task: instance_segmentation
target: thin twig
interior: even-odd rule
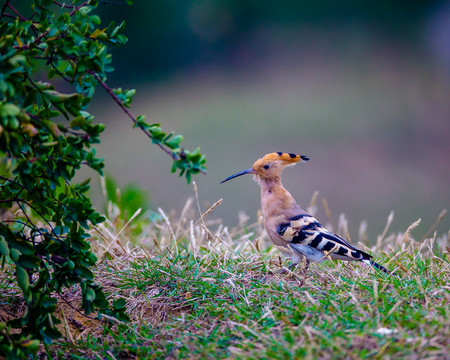
[[[3,223],[17,223],[23,225],[23,228],[21,232],[23,232],[23,230],[25,227],[29,227],[29,228],[34,230],[34,228],[31,224],[30,226],[29,224],[19,220],[2,220]]]
[[[8,203],[17,201],[17,198],[10,198],[6,199],[0,199],[0,203]]]
[[[59,235],[56,234],[53,227],[47,219],[38,211],[37,211],[35,207],[25,200],[21,199],[17,199],[16,202],[21,209],[24,214],[28,220],[29,222],[33,224],[29,218],[25,211],[20,204],[21,202],[25,204],[36,212],[47,224],[50,228],[52,233],[58,241],[62,241],[59,236]],[[41,235],[43,234],[39,232]]]
[[[25,190],[29,191],[30,192],[26,187],[19,183],[6,177],[0,175],[0,179],[3,180],[8,181],[20,187]]]
[[[30,21],[23,16],[10,4],[9,5],[10,0],[9,0],[7,1],[6,1],[2,9],[2,11],[1,15],[15,18],[14,17],[8,14],[8,15],[4,13],[4,10],[8,7],[16,14],[18,18],[22,21]],[[35,25],[33,24],[31,27],[32,30],[37,37],[38,31]],[[34,17],[34,14],[33,15]]]
[[[62,300],[74,310],[78,313],[84,317],[88,318],[88,319],[100,321],[98,319],[87,315],[80,310],[76,308],[66,299],[65,298],[62,294],[57,291],[52,287],[55,292],[60,296]]]
[[[27,19],[20,14],[10,3],[9,5],[9,0],[7,6],[18,16],[20,20],[24,21],[28,21],[28,19]],[[2,12],[3,14],[3,11]]]
[[[52,66],[54,71],[62,78],[69,83],[72,84],[72,81],[66,77],[63,73],[61,73],[55,64],[53,60],[53,56],[51,56],[51,58],[50,62]]]
[[[148,131],[144,129],[138,124],[136,119],[125,106],[120,100],[110,87],[103,81],[100,78],[94,71],[87,69],[86,71],[96,79],[98,83],[102,86],[113,99],[121,108],[130,119],[151,139],[153,139],[153,137]],[[156,143],[160,148],[175,160],[178,160],[178,157],[172,152],[167,149],[160,143]]]
[[[17,204],[20,208],[22,212],[26,218],[28,223],[30,223],[32,228],[36,230],[43,239],[44,237],[44,235],[38,228],[31,220],[22,207],[19,202],[22,199],[17,199],[16,202]],[[57,239],[60,241],[62,240]],[[38,214],[40,215],[39,212]]]
[[[18,17],[11,14],[7,13],[2,13],[1,15],[2,17],[6,17],[14,19],[18,19],[16,18]]]
[[[71,9],[75,8],[75,5],[66,5],[57,1],[53,1],[53,3],[63,8],[67,8]]]
[[[62,3],[58,1],[53,1],[54,4],[59,6],[63,8],[66,8],[71,9],[75,8],[75,5],[67,5]],[[103,5],[121,5],[119,6],[129,5],[126,3],[120,3],[112,2],[103,1],[98,3],[98,4]]]
[[[6,0],[4,4],[3,5],[1,12],[2,17],[5,13],[4,13],[7,7],[8,7],[11,0]]]
[[[74,10],[68,15],[72,16],[82,7],[83,7],[89,4],[89,1],[85,1],[85,2],[74,8]]]

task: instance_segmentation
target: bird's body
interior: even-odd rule
[[[297,265],[303,256],[309,261],[320,262],[327,258],[349,261],[361,261],[388,273],[384,267],[371,260],[371,255],[357,249],[339,236],[327,230],[311,215],[301,209],[292,196],[283,186],[281,182],[281,172],[287,166],[293,165],[301,160],[306,161],[310,159],[305,156],[279,152],[266,155],[255,162],[252,168],[233,175],[225,179],[222,183],[240,175],[253,174],[256,181],[261,186],[261,207],[265,229],[269,237],[276,247],[286,255],[291,257],[293,266]]]

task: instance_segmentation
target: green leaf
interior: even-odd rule
[[[92,33],[90,36],[92,38],[99,38],[100,40],[104,40],[99,37],[101,34],[106,35],[104,34],[107,29],[108,28],[103,28],[105,29],[97,29],[93,32]],[[107,39],[108,39],[107,35],[106,38]]]
[[[72,260],[68,260],[67,262],[62,265],[65,266],[69,271],[73,271],[75,268],[75,264]]]
[[[16,267],[16,273],[17,283],[24,293],[25,292],[29,290],[29,277],[27,272],[22,266],[18,265]]]
[[[82,279],[91,279],[93,278],[93,274],[92,273],[89,269],[82,265],[77,265],[79,266],[76,266],[75,270]]]
[[[50,308],[56,307],[57,303],[57,299],[51,297],[47,297],[41,301],[42,306],[47,309]]]
[[[72,120],[70,123],[70,128],[74,129],[78,129],[82,127],[86,122],[86,118],[80,115],[72,119]]]
[[[16,262],[18,261],[21,254],[20,251],[15,248],[10,248],[10,256],[13,261]]]
[[[96,296],[95,293],[95,292],[92,288],[88,288],[84,297],[87,301],[94,301]]]
[[[107,300],[103,299],[97,299],[93,302],[96,307],[102,309],[108,308],[109,304],[109,302]]]
[[[116,309],[120,309],[125,308],[126,304],[126,300],[122,298],[120,298],[115,300],[114,301],[114,308]]]
[[[53,340],[61,337],[61,332],[54,327],[44,327],[43,329],[42,327],[40,332],[44,341],[45,342],[43,343],[50,344],[54,341]]]
[[[10,251],[8,245],[8,244],[3,236],[0,236],[0,253],[4,255],[9,257],[10,253]]]
[[[38,350],[40,343],[40,341],[38,340],[33,340],[30,339],[20,342],[20,346],[26,350],[26,352],[34,352]]]
[[[17,116],[21,113],[21,109],[16,105],[11,103],[5,103],[1,105],[0,106],[0,117],[13,117]]]
[[[165,142],[169,147],[173,149],[178,148],[180,144],[183,140],[183,136],[181,135],[177,135],[175,136],[174,136],[170,139]]]
[[[55,227],[54,228],[54,233],[58,236],[60,236],[68,233],[69,232],[69,228],[66,226],[57,226]]]
[[[32,285],[32,287],[34,291],[38,290],[44,286],[47,285],[47,282],[49,278],[49,272],[47,268],[46,267],[42,267],[39,272],[39,277],[37,281]]]
[[[28,242],[21,239],[9,239],[8,241],[11,248],[17,249],[21,254],[30,255],[34,254],[35,250],[33,246]]]
[[[41,259],[39,257],[32,255],[21,255],[19,259],[19,264],[24,267],[27,268],[31,269],[35,269],[39,267],[41,263]]]

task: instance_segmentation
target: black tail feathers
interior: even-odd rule
[[[372,260],[370,260],[370,265],[381,271],[382,271],[387,274],[393,274],[383,266],[377,263]]]

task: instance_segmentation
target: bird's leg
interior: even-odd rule
[[[310,264],[310,260],[309,260],[305,258],[305,265],[302,269],[303,276],[306,277],[308,269]]]
[[[305,258],[305,263],[304,270],[307,271],[309,267],[310,263],[310,260],[309,260]]]
[[[292,261],[290,265],[287,268],[288,270],[292,272],[298,264],[298,262],[296,262]],[[289,272],[283,267],[280,271],[279,273],[281,274],[285,274]]]

